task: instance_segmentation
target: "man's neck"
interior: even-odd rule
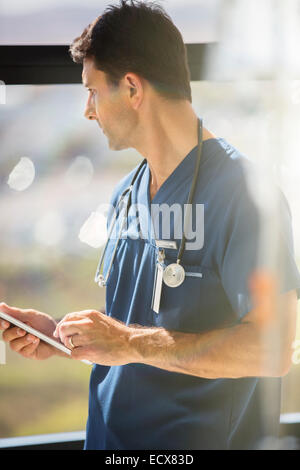
[[[147,130],[144,134],[141,144],[136,146],[137,150],[146,158],[150,169],[151,176],[149,186],[150,195],[151,201],[164,182],[187,155],[198,143],[198,117],[194,112],[190,104],[184,102],[182,106],[178,105],[173,113],[159,113],[151,119],[151,115],[147,120]],[[203,126],[203,141],[217,137]]]

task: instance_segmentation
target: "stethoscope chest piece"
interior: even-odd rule
[[[185,278],[185,271],[181,264],[176,263],[172,263],[166,267],[163,273],[163,280],[165,284],[169,287],[176,287],[180,286],[183,282]]]

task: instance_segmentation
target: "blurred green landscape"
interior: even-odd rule
[[[1,417],[0,432],[0,438],[6,437],[84,430],[87,418],[88,390],[88,382],[90,367],[84,364],[66,359],[50,359],[44,362],[37,362],[15,357],[17,355],[7,354],[7,366],[1,366],[1,389],[0,412]]]

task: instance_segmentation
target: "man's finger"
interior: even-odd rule
[[[10,327],[10,323],[5,320],[1,320],[0,323],[0,330],[5,330],[9,328]]]
[[[20,320],[21,321],[25,322],[26,319],[28,319],[28,310],[24,309],[20,309],[16,307],[12,307],[2,302],[0,304],[0,311],[2,311]]]
[[[22,354],[23,351],[22,350],[28,346],[34,344],[35,346],[35,348],[38,344],[38,338],[34,337],[33,335],[29,335],[27,334],[26,336],[16,339],[10,342],[10,346],[13,351],[17,352]]]
[[[84,335],[74,334],[75,335],[67,336],[65,339],[65,343],[64,341],[65,346],[72,350],[75,348],[83,346],[84,342],[86,341],[86,337]]]
[[[10,342],[25,335],[26,333],[25,331],[18,327],[14,326],[10,328],[9,328],[4,331],[2,336],[4,341],[6,342]]]
[[[28,358],[32,358],[35,354],[35,352],[37,348],[39,345],[40,340],[37,338],[35,338],[35,341],[30,342],[30,343],[25,345],[20,351],[20,354],[24,357]]]
[[[58,330],[62,324],[67,322],[74,321],[78,321],[82,319],[86,318],[86,313],[91,311],[87,310],[87,311],[77,312],[73,312],[65,315],[64,318],[57,323],[55,332],[52,334],[56,337],[58,337]]]
[[[66,337],[69,336],[80,333],[81,332],[83,327],[86,323],[86,319],[82,319],[78,321],[66,322],[64,322],[57,326],[54,335],[55,337],[59,337],[62,342],[64,342]]]

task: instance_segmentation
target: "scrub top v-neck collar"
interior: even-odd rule
[[[158,204],[166,202],[174,190],[174,183],[177,187],[179,186],[193,176],[194,169],[198,146],[195,146],[177,166],[172,172],[166,179],[160,187],[151,201],[150,196],[150,186],[151,174],[150,169],[148,163],[147,163],[144,175],[145,179],[144,181],[146,185],[147,191],[147,200],[149,211],[152,204]],[[204,147],[206,147],[208,143],[213,142],[218,142],[218,139],[212,138],[203,141],[203,145],[202,158],[205,152]]]
[[[151,215],[151,206],[154,205],[173,203],[172,201],[174,194],[174,187],[178,188],[183,185],[190,185],[194,173],[195,163],[197,156],[197,152],[198,146],[195,146],[178,165],[163,183],[151,201],[150,198],[150,187],[151,171],[147,162],[137,183],[138,185],[135,195],[135,202],[143,207],[143,214],[140,219],[141,227],[141,231],[148,240],[154,242],[153,237],[154,233],[153,228],[153,223]],[[220,139],[206,139],[203,143],[202,153],[200,165],[200,174],[201,172],[201,168],[214,146]],[[144,220],[145,216],[147,220]]]

